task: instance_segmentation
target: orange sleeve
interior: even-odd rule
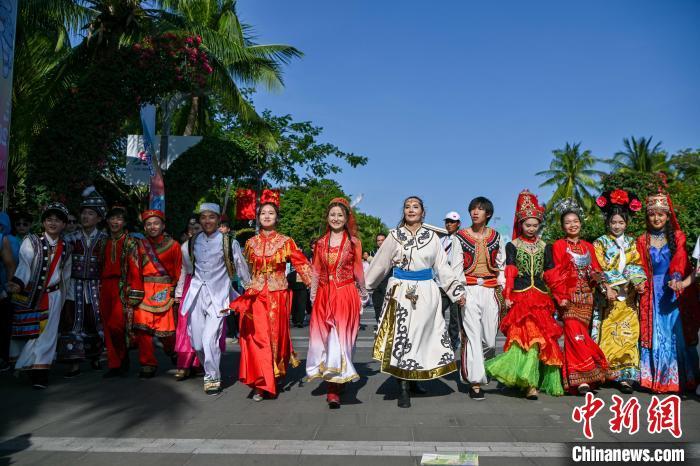
[[[134,240],[129,243],[128,239],[124,246],[129,248],[126,255],[127,263],[127,281],[129,285],[129,291],[128,298],[130,305],[136,307],[142,300],[144,296],[143,275],[142,277],[141,260],[142,255],[141,245],[138,240]]]

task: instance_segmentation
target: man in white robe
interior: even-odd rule
[[[250,273],[241,251],[239,243],[229,235],[222,234],[218,229],[221,213],[220,206],[212,203],[203,203],[198,211],[203,231],[194,236],[182,245],[183,269],[176,291],[176,299],[181,298],[186,274],[192,275],[188,290],[180,306],[180,315],[188,319],[188,331],[192,346],[205,370],[204,389],[207,394],[214,395],[221,391],[220,361],[221,355],[220,341],[225,313],[236,293],[231,285],[235,274],[245,288],[250,281]]]
[[[34,388],[45,389],[48,385],[48,372],[55,356],[61,312],[70,282],[71,270],[71,253],[69,245],[60,236],[68,220],[68,211],[62,203],[53,203],[46,208],[41,216],[44,232],[40,237],[29,233],[24,239],[20,248],[19,264],[12,280],[7,286],[11,294],[15,310],[13,318],[12,339],[10,349],[10,358],[15,361],[15,369],[28,371]]]

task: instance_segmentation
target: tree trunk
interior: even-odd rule
[[[199,97],[195,95],[191,95],[191,101],[190,110],[187,119],[186,127],[185,127],[183,135],[185,136],[189,136],[193,135],[197,121],[198,117],[199,109]]]

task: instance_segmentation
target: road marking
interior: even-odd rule
[[[564,443],[498,442],[440,442],[360,441],[284,440],[224,439],[198,439],[75,437],[44,437],[20,436],[20,437],[0,439],[0,451],[42,451],[65,452],[122,453],[169,453],[192,454],[298,455],[383,456],[420,456],[426,453],[449,453],[472,452],[480,456],[499,457],[547,457],[566,458],[570,457],[569,445]],[[687,458],[700,458],[700,443],[685,444]],[[640,448],[644,447],[644,443],[640,443]]]

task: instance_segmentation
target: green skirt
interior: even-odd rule
[[[539,360],[539,345],[535,344],[526,352],[514,341],[507,352],[501,354],[485,363],[486,372],[492,377],[509,387],[516,387],[524,390],[533,387],[553,396],[560,396],[564,394],[561,378],[561,368],[544,364]]]

